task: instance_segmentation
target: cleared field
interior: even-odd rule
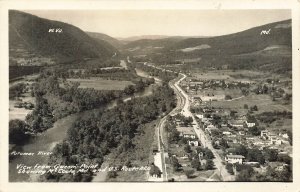
[[[260,95],[252,94],[245,97],[243,97],[239,99],[230,101],[216,101],[212,102],[212,106],[215,107],[229,108],[230,109],[242,111],[240,110],[248,111],[243,109],[244,108],[244,104],[246,104],[250,107],[251,106],[257,105],[258,107],[258,112],[256,113],[259,113],[267,111],[276,111],[274,110],[280,111],[287,110],[285,111],[290,111],[292,110],[292,106],[290,105],[282,105],[272,101],[271,97],[267,95]]]
[[[228,95],[232,97],[233,98],[237,98],[242,96],[241,90],[239,89],[215,89],[217,90],[209,89],[204,89],[206,90],[201,90],[197,91],[197,95],[194,91],[192,94],[189,95],[194,96],[200,96],[201,98],[205,100],[204,97],[211,96],[213,95],[217,97],[216,98],[220,97],[221,98],[226,96],[224,95]]]
[[[17,119],[24,120],[25,120],[26,115],[31,112],[33,111],[23,108],[17,108],[13,106],[20,101],[12,100],[10,100],[9,103],[9,120]],[[25,93],[24,96],[23,98],[22,96],[22,102],[26,102],[35,103],[35,101],[34,97],[31,97],[29,93]]]
[[[193,77],[191,78],[204,79],[209,80],[214,79],[232,81],[250,81],[254,79],[259,79],[269,77],[273,75],[268,73],[263,72],[247,70],[240,70],[236,71],[228,70],[218,70],[216,71],[210,71],[193,73],[191,76]]]
[[[268,126],[266,124],[260,123],[266,127],[270,128],[274,131],[282,130],[284,129],[293,131],[292,130],[292,120],[290,119],[279,119],[281,120],[277,120]]]
[[[76,82],[80,83],[79,89],[80,88],[93,88],[96,90],[123,90],[126,86],[131,85],[133,85],[133,83],[129,81],[125,81],[109,80],[104,79],[100,78],[92,78],[88,79],[66,79],[71,82]]]
[[[225,80],[226,79],[232,79],[229,75],[224,73],[225,72],[202,72],[204,73],[198,72],[200,73],[193,73],[191,76],[191,78],[204,79],[208,80],[213,79]]]

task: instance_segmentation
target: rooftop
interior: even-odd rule
[[[242,155],[234,155],[230,154],[226,156],[228,157],[226,158],[237,158],[241,159],[242,158],[246,158]]]

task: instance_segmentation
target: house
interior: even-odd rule
[[[242,120],[232,120],[228,121],[228,124],[232,126],[233,127],[239,128],[243,128],[244,126],[244,121]]]
[[[207,129],[218,129],[213,125],[211,124],[207,126]]]
[[[260,163],[258,162],[244,162],[245,165],[249,165],[255,167],[260,165]]]
[[[248,128],[254,127],[256,124],[254,121],[245,121],[246,124]]]
[[[287,133],[280,133],[279,136],[284,137],[282,138],[288,139],[289,137]]]
[[[227,131],[223,131],[223,133],[221,134],[226,135],[231,135],[231,132]]]
[[[266,140],[267,138],[268,140],[269,135],[269,131],[267,130],[262,130],[261,133],[261,137]]]
[[[184,138],[188,138],[195,139],[196,138],[196,134],[193,129],[194,128],[188,127],[177,127],[176,129],[178,130],[180,134],[178,135],[184,137]]]
[[[202,101],[201,97],[197,96],[193,96],[195,97],[192,97],[192,102],[195,103],[196,102],[201,103]]]
[[[245,131],[239,131],[239,133],[238,131],[239,135],[244,136],[245,135]]]
[[[214,127],[208,126],[209,127],[205,128],[205,132],[206,130],[209,134],[210,135],[213,133],[211,132],[218,130],[217,128],[213,126]]]
[[[204,118],[204,115],[202,114],[197,114],[196,117],[198,117],[200,119]]]
[[[190,141],[189,139],[188,144],[191,146],[199,146],[199,142],[197,141]]]
[[[230,154],[225,156],[225,161],[228,163],[234,164],[235,163],[242,164],[243,162],[243,160],[245,157],[241,155],[236,155]]]
[[[280,139],[275,135],[269,135],[270,144],[273,145],[281,145],[283,143],[281,139]]]

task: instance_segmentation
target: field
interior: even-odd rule
[[[257,105],[258,109],[258,112],[261,113],[267,111],[276,111],[274,110],[281,111],[285,110],[287,111],[291,111],[293,106],[289,105],[283,105],[276,102],[272,101],[271,97],[267,95],[261,95],[251,94],[243,98],[242,96],[242,98],[230,101],[216,101],[212,102],[212,106],[215,107],[219,108],[220,107],[225,108],[229,108],[233,110],[243,110],[244,108],[244,104],[246,104],[250,107],[251,106]]]
[[[17,108],[13,106],[17,103],[23,102],[27,102],[35,104],[35,98],[31,96],[31,94],[28,90],[28,92],[22,94],[22,95],[19,99],[21,100],[14,99],[10,99],[9,102],[9,120],[17,119],[24,120],[28,113],[32,112],[33,111],[28,109],[22,108]],[[37,77],[37,75],[29,75],[23,78],[9,83],[9,87],[22,83],[26,84],[31,85]]]
[[[192,74],[190,78],[203,79],[209,80],[211,79],[215,79],[231,81],[247,81],[252,82],[252,80],[258,80],[258,79],[274,77],[274,75],[269,73],[256,71],[246,70],[240,70],[236,71],[230,70],[215,70],[213,71],[209,71],[192,73]]]
[[[20,101],[12,100],[10,100],[9,103],[9,120],[17,119],[24,120],[25,120],[26,115],[32,111],[24,108],[17,108],[13,106]],[[25,92],[24,97],[21,98],[23,102],[28,102],[35,103],[34,97],[32,97],[31,98],[30,93],[26,93]]]
[[[129,81],[125,81],[109,80],[104,79],[100,78],[91,78],[89,79],[67,79],[68,81],[73,82],[79,82],[80,84],[79,88],[93,88],[96,90],[123,90],[126,86],[131,85],[133,85],[133,83]]]

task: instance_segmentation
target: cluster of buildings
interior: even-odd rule
[[[249,87],[252,82],[250,81],[232,81],[212,79],[208,80],[208,79],[201,80],[189,79],[185,81],[182,81],[181,83],[181,87],[188,93],[193,94],[197,94],[200,89],[202,92],[206,90],[220,88],[230,88],[245,87]]]
[[[200,146],[200,142],[199,142],[196,134],[192,126],[185,126],[181,119],[177,118],[175,117],[177,116],[173,116],[173,118],[176,124],[176,128],[179,133],[179,136],[184,138],[187,139],[187,143],[191,146]]]
[[[274,133],[268,130],[261,130],[259,135],[255,136],[250,133],[249,129],[253,128],[257,126],[257,122],[252,118],[250,118],[244,115],[234,118],[226,117],[230,120],[221,120],[221,124],[217,125],[213,124],[213,117],[207,118],[204,111],[204,113],[198,114],[195,115],[200,123],[201,128],[205,131],[214,145],[221,148],[221,142],[226,143],[227,148],[234,148],[242,144],[243,145],[249,148],[257,148],[261,150],[265,148],[269,148],[281,150],[285,146],[289,145],[288,137],[287,133],[283,132],[278,133]],[[244,156],[233,154],[227,154],[225,161],[229,163],[242,163],[245,158]],[[211,110],[215,112],[217,111]]]

